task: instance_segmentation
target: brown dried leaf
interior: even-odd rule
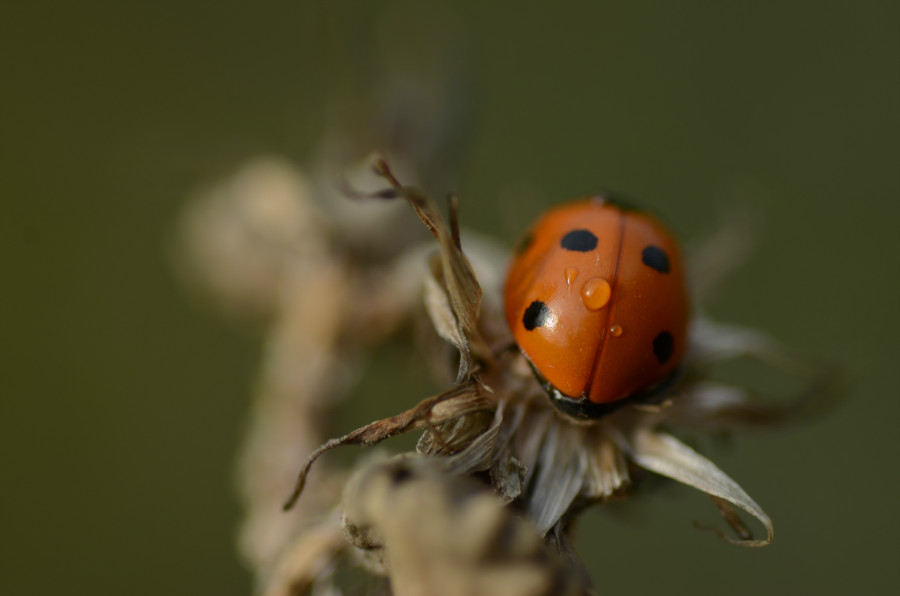
[[[482,357],[490,359],[490,354],[478,328],[478,320],[482,295],[482,290],[469,262],[462,251],[457,225],[449,227],[443,218],[437,205],[421,190],[403,185],[395,178],[384,158],[376,157],[373,163],[375,171],[389,182],[395,195],[406,199],[438,242],[440,250],[438,270],[434,271],[436,278],[446,290],[448,299],[460,330],[460,335],[470,344],[461,352],[460,381],[471,372],[470,346]],[[450,199],[451,222],[456,222],[458,202]],[[383,197],[392,196],[387,193],[378,193]]]
[[[414,407],[394,416],[373,422],[341,437],[332,439],[322,445],[311,454],[299,472],[294,490],[282,508],[287,511],[292,507],[302,492],[311,466],[324,453],[340,446],[353,444],[369,447],[395,435],[413,430],[433,429],[435,426],[475,412],[492,410],[495,406],[493,401],[483,396],[481,386],[474,378],[469,380],[443,393],[423,400]]]

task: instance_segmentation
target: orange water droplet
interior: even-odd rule
[[[576,279],[578,275],[578,270],[575,268],[566,268],[564,273],[569,287],[573,284]]]
[[[606,306],[610,298],[611,292],[611,288],[609,283],[605,278],[598,277],[587,280],[581,290],[581,296],[584,304],[590,310],[599,310]]]
[[[610,334],[614,337],[620,337],[623,333],[623,329],[620,325],[616,324],[611,326],[609,330]]]

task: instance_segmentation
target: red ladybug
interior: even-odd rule
[[[546,212],[524,238],[511,265],[505,287],[506,319],[517,343],[532,364],[559,409],[578,418],[595,418],[622,404],[622,400],[655,393],[675,377],[686,348],[689,309],[684,278],[684,268],[678,243],[661,223],[648,214],[602,196],[566,204]]]

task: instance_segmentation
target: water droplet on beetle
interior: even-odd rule
[[[623,329],[620,325],[616,324],[611,326],[609,330],[610,334],[614,337],[620,337],[623,333]]]
[[[566,268],[564,273],[567,283],[570,288],[576,279],[578,275],[578,270],[575,268]]]
[[[587,280],[581,290],[581,295],[584,305],[590,310],[594,311],[599,310],[606,306],[609,301],[611,294],[611,288],[609,282],[600,276]]]

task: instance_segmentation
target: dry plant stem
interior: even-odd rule
[[[446,421],[480,411],[491,411],[495,406],[494,402],[481,394],[482,388],[475,378],[438,395],[424,400],[415,406],[395,416],[377,421],[353,431],[341,437],[329,440],[311,454],[299,472],[293,492],[283,506],[284,511],[291,509],[303,491],[309,471],[314,462],[324,453],[342,445],[358,445],[369,447],[398,434],[413,430],[430,429]],[[452,399],[453,407],[442,411],[439,407],[441,403]]]

